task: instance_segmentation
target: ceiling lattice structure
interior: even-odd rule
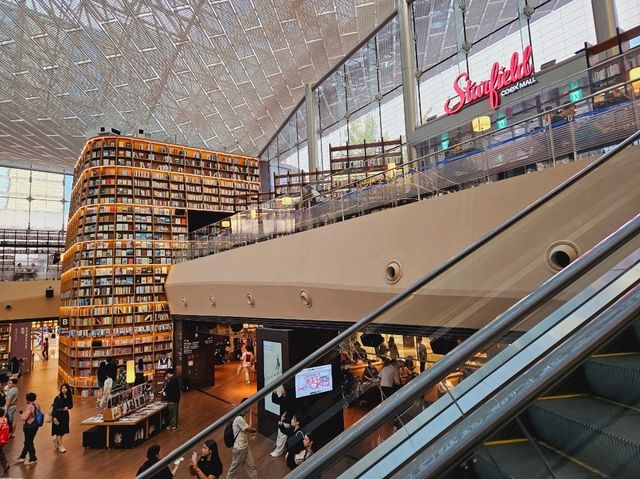
[[[128,135],[142,128],[154,138],[248,154],[257,154],[303,96],[305,83],[315,83],[394,11],[395,0],[93,0],[0,0],[0,165],[70,172],[85,139],[99,132],[100,127],[115,128]]]

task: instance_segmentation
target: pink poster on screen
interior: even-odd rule
[[[31,339],[31,323],[16,323],[12,325],[11,332],[11,357],[16,356],[20,361],[22,365],[21,370],[23,373],[30,372],[32,364]]]

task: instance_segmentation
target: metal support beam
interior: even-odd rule
[[[599,43],[616,36],[616,29],[618,20],[614,0],[591,0],[596,36],[596,41]]]
[[[396,0],[396,6],[399,26],[401,54],[400,56],[402,68],[403,94],[405,127],[405,139],[413,138],[417,123],[416,92],[416,69],[414,60],[411,24],[409,16],[409,6],[407,0]],[[407,148],[408,161],[415,159],[415,149],[409,145]]]
[[[306,124],[307,130],[308,161],[309,167],[309,171],[313,172],[317,170],[317,133],[318,129],[316,123],[316,117],[315,112],[316,104],[314,91],[311,84],[307,83],[305,87]]]

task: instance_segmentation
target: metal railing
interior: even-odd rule
[[[554,119],[550,111],[524,118],[506,129],[490,132],[448,149],[423,156],[414,161],[351,183],[337,186],[323,194],[320,202],[312,198],[284,196],[251,207],[247,210],[191,233],[191,248],[185,250],[177,260],[184,261],[281,236],[303,231],[355,217],[380,209],[387,208],[496,181],[515,172],[522,173],[552,167],[596,152],[600,153],[640,129],[640,97],[634,92],[635,82],[627,81],[603,89],[557,110],[564,110],[563,116]],[[629,96],[613,96],[620,90],[630,92]]]
[[[640,138],[640,130],[597,160],[470,246],[466,248],[453,258],[381,306],[357,323],[351,326],[258,391],[240,405],[235,407],[174,450],[151,468],[138,475],[138,479],[148,478],[214,432],[221,431],[227,423],[273,392],[277,388],[293,380],[296,374],[338,349],[340,345],[384,315],[402,314],[404,308],[417,291],[438,278],[505,232],[554,199],[586,176],[596,171],[610,159]],[[624,243],[632,233],[637,235],[638,221],[631,226],[624,227],[625,232],[605,242],[605,246],[594,247],[587,260],[577,260],[566,268],[562,274],[554,276],[534,293],[521,300],[488,328],[484,334],[464,343],[431,368],[433,375],[428,376],[427,382],[438,374],[438,381],[453,367],[485,343],[488,338],[501,333],[514,321],[519,321],[535,308],[539,306],[559,289],[564,287],[589,270],[607,255],[608,247],[618,242]],[[357,439],[351,432],[361,421],[341,435]],[[404,387],[413,393],[417,392],[417,387],[411,382]],[[421,378],[420,385],[421,390],[425,386]],[[386,401],[395,401],[393,396]],[[311,461],[310,466],[320,461]],[[401,404],[390,403],[400,407]],[[382,411],[388,408],[377,408]]]

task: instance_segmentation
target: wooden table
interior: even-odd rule
[[[99,428],[104,428],[106,436],[105,439],[106,449],[110,448],[110,432],[112,428],[134,427],[144,422],[145,428],[144,440],[149,439],[149,423],[151,419],[160,414],[167,408],[167,403],[153,402],[129,414],[114,421],[104,421],[101,413],[83,420],[80,424],[86,426],[95,426]],[[160,426],[158,430],[153,433],[158,432],[162,429],[162,418],[160,418]]]

